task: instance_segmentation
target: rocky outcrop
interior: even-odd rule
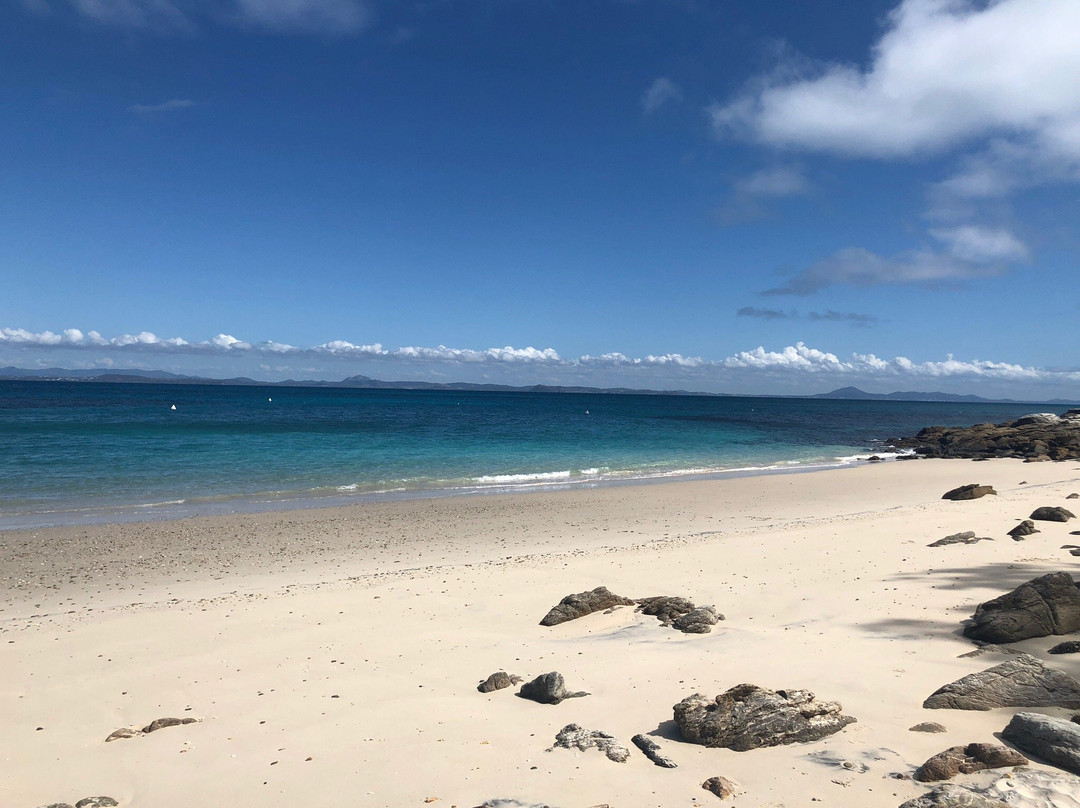
[[[991,494],[996,495],[996,491],[992,486],[977,484],[967,484],[951,490],[942,495],[942,499],[955,501],[972,500]]]
[[[591,748],[597,748],[611,760],[615,762],[625,762],[629,757],[629,751],[612,735],[596,730],[589,731],[576,724],[568,724],[557,733],[554,748],[575,749],[581,751],[585,751]]]
[[[1021,767],[982,786],[972,783],[963,785],[947,784],[937,787],[926,795],[904,803],[900,808],[1062,808],[1080,805],[1080,778],[1065,772],[1040,770],[1033,767]]]
[[[603,611],[618,606],[636,604],[633,600],[614,594],[603,585],[590,591],[567,595],[555,606],[546,615],[539,623],[543,626],[553,626],[582,617],[597,611]]]
[[[1061,416],[1050,414],[1034,414],[996,425],[986,423],[968,427],[927,427],[911,438],[892,438],[885,443],[892,448],[914,450],[918,455],[927,457],[978,458],[1006,457],[1028,459],[1068,460],[1080,458],[1080,410],[1070,410]]]
[[[1039,758],[1076,774],[1080,774],[1080,725],[1064,719],[1026,712],[1022,712],[1015,714],[1002,733],[1002,738],[1019,748]]]
[[[1033,637],[1067,634],[1080,630],[1080,591],[1071,576],[1063,571],[1048,574],[1024,583],[1012,591],[979,605],[970,624],[964,627],[963,633],[967,638],[994,643],[1009,643]]]
[[[976,537],[975,531],[964,531],[947,536],[937,540],[927,545],[928,547],[933,548],[961,543],[966,544],[971,544],[986,540],[993,540],[989,537]]]
[[[1080,707],[1080,683],[1064,672],[1045,666],[1040,660],[1025,654],[983,671],[971,674],[940,688],[924,701],[923,707],[929,709],[954,709],[983,711],[1003,707],[1027,707],[1044,706]]]
[[[702,788],[712,793],[716,796],[722,799],[727,799],[735,796],[737,787],[736,783],[722,776],[714,776],[702,783]]]
[[[981,743],[974,743],[964,746],[955,746],[933,756],[920,766],[913,775],[913,779],[922,782],[937,782],[951,779],[959,774],[968,774],[989,769],[1003,768],[1027,765],[1029,761],[1022,755],[1001,745]]]
[[[983,795],[970,788],[952,784],[947,784],[937,787],[924,795],[904,802],[899,808],[1011,808],[1008,804],[1000,800]]]
[[[535,701],[544,704],[551,704],[556,705],[567,699],[588,696],[588,692],[570,692],[566,690],[563,675],[558,672],[551,672],[541,675],[529,682],[522,685],[518,693],[520,697]]]
[[[646,757],[658,766],[665,768],[676,768],[677,764],[669,758],[663,755],[658,744],[642,734],[636,734],[631,739],[632,743],[641,750]]]
[[[674,706],[674,718],[684,739],[704,746],[728,748],[738,751],[815,740],[834,734],[857,719],[842,714],[842,707],[839,703],[818,701],[812,692],[804,690],[789,690],[773,691],[750,684],[741,684],[712,699],[699,693],[689,696]]]
[[[522,682],[522,677],[508,674],[504,671],[497,671],[491,675],[477,686],[477,690],[482,693],[488,693],[503,689]]]
[[[1029,535],[1041,532],[1035,526],[1034,521],[1027,519],[1022,521],[1016,526],[1009,531],[1007,535],[1018,541]]]
[[[1056,506],[1046,506],[1038,508],[1028,517],[1033,520],[1060,522],[1067,522],[1070,518],[1075,518],[1075,514],[1065,508]]]

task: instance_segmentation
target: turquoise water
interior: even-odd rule
[[[445,495],[556,486],[591,485],[638,479],[835,465],[881,449],[882,440],[933,424],[969,424],[1014,418],[1033,406],[838,401],[782,398],[360,390],[324,388],[0,381],[0,528],[98,520],[277,507],[369,497]]]

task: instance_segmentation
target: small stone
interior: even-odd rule
[[[703,782],[701,787],[722,799],[727,799],[735,796],[737,785],[732,781],[722,776],[714,776]]]
[[[106,743],[121,739],[126,739],[142,735],[143,731],[138,729],[127,727],[120,728],[111,733],[105,740]]]
[[[197,723],[198,719],[189,717],[185,718],[165,717],[154,720],[141,730],[148,734],[163,728]]]
[[[909,728],[909,731],[913,732],[932,733],[943,733],[947,731],[945,726],[936,722],[922,722]]]
[[[957,501],[964,500],[970,500],[980,498],[986,495],[997,494],[996,490],[992,486],[976,484],[967,484],[951,490],[942,495],[942,499]]]
[[[87,797],[76,803],[75,808],[113,808],[120,804],[114,799],[108,796]]]
[[[1025,537],[1040,532],[1035,526],[1034,521],[1027,519],[1022,521],[1009,531],[1007,535],[1011,536],[1014,540],[1019,541]]]
[[[669,758],[665,756],[661,753],[659,745],[642,734],[638,734],[632,737],[632,743],[636,746],[656,765],[665,768],[676,768],[677,764]]]
[[[582,752],[594,747],[602,751],[611,761],[623,763],[629,758],[629,751],[613,736],[598,730],[589,731],[576,724],[569,724],[558,732],[553,748],[577,749]]]
[[[520,697],[532,700],[542,704],[557,704],[566,699],[588,696],[588,692],[568,692],[565,687],[564,679],[561,673],[553,671],[542,675],[531,681],[522,685],[518,693]]]
[[[504,671],[498,671],[491,674],[488,678],[478,685],[477,690],[482,693],[488,693],[503,689],[522,682],[522,677],[508,674]]]

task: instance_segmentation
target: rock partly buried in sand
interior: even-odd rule
[[[1012,591],[979,605],[973,617],[973,622],[964,627],[963,635],[971,639],[995,643],[1010,643],[1029,638],[1071,633],[1080,630],[1080,591],[1071,576],[1066,571],[1048,574],[1024,583]]]
[[[107,796],[98,796],[96,797],[88,797],[78,801],[74,808],[113,808],[120,804],[114,799]]]
[[[141,730],[148,734],[163,728],[197,723],[198,719],[190,717],[184,718],[164,717],[155,720]]]
[[[1022,712],[1015,714],[1002,733],[1002,737],[1019,748],[1039,758],[1076,774],[1080,774],[1080,726],[1070,721],[1033,713]]]
[[[614,594],[603,585],[590,591],[567,595],[554,607],[547,614],[539,623],[543,626],[553,626],[582,617],[597,611],[602,611],[616,606],[627,605],[634,605],[635,601]]]
[[[932,733],[943,733],[947,731],[946,727],[939,723],[935,722],[922,722],[909,728],[909,731],[913,732]]]
[[[488,693],[503,689],[522,682],[522,676],[511,675],[504,671],[497,671],[491,675],[477,686],[477,690],[482,693]]]
[[[1069,654],[1080,653],[1080,641],[1073,640],[1060,643],[1048,649],[1047,653],[1052,654]]]
[[[1019,541],[1029,535],[1035,534],[1040,532],[1035,526],[1034,521],[1027,519],[1022,521],[1015,527],[1008,531],[1007,535],[1011,536],[1014,540]]]
[[[1046,506],[1035,509],[1029,518],[1033,520],[1060,522],[1067,522],[1070,518],[1075,518],[1075,514],[1065,508],[1056,506]]]
[[[989,494],[998,494],[992,486],[976,484],[967,484],[951,490],[942,495],[942,499],[958,501],[977,499]]]
[[[964,531],[947,536],[931,543],[927,546],[932,548],[962,543],[965,544],[971,544],[986,540],[993,540],[989,537],[976,537],[975,531]]]
[[[570,692],[566,690],[563,675],[558,672],[551,672],[541,675],[529,682],[522,685],[518,693],[520,697],[528,699],[544,704],[557,704],[566,699],[582,697],[590,695],[586,692]]]
[[[582,751],[595,747],[605,754],[610,760],[621,763],[627,761],[630,752],[612,735],[596,730],[589,731],[576,724],[568,724],[557,733],[554,748],[576,749]]]
[[[741,684],[711,699],[701,694],[690,695],[674,706],[674,718],[685,740],[706,746],[728,748],[738,751],[815,740],[834,734],[857,719],[842,714],[842,707],[839,703],[817,701],[812,692],[805,690],[789,690],[773,691],[750,684]]]
[[[716,796],[722,799],[727,799],[735,796],[736,792],[737,784],[730,780],[722,776],[714,776],[702,783],[702,788],[712,793]]]
[[[632,737],[632,743],[636,746],[656,765],[665,768],[676,768],[677,764],[669,758],[661,753],[659,745],[647,737],[642,734],[637,734]]]
[[[983,795],[969,788],[952,784],[946,784],[935,788],[926,794],[902,803],[901,808],[1013,808],[1006,803],[1000,800]]]
[[[73,806],[67,803],[52,803],[39,808],[73,808]]]
[[[913,779],[922,782],[937,782],[950,779],[959,774],[969,774],[984,770],[1028,765],[1029,761],[1022,755],[1004,746],[984,743],[972,743],[965,746],[954,746],[933,756],[920,766],[913,775]]]
[[[924,701],[923,707],[929,709],[952,709],[984,711],[1001,707],[1080,707],[1080,683],[1065,673],[1046,666],[1039,659],[1023,654],[986,670],[968,675],[939,689]]]
[[[129,727],[124,727],[116,730],[106,737],[105,742],[107,743],[122,739],[127,739],[144,735],[143,730]]]
[[[712,606],[698,607],[688,599],[674,596],[655,596],[636,600],[638,611],[646,615],[656,616],[663,625],[688,633],[709,633],[713,625],[726,618]]]

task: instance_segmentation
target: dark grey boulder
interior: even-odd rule
[[[1071,493],[1065,498],[1068,500],[1076,499],[1080,499],[1080,494],[1076,493]]]
[[[539,623],[543,626],[553,626],[582,617],[597,611],[602,611],[616,606],[627,605],[635,605],[633,600],[614,594],[603,585],[590,591],[567,595],[554,607],[547,614]]]
[[[1043,706],[1080,707],[1080,683],[1064,672],[1048,667],[1038,659],[1025,654],[983,671],[971,674],[940,688],[924,701],[923,707],[929,709],[989,710],[1001,707],[1026,707]]]
[[[737,787],[736,783],[722,776],[714,776],[702,783],[702,788],[712,793],[723,800],[735,796]]]
[[[907,801],[901,804],[900,808],[1011,808],[1008,804],[992,797],[985,796],[969,788],[953,784],[944,784],[919,797]]]
[[[724,616],[720,614],[711,606],[705,606],[696,608],[686,614],[679,617],[673,622],[673,628],[685,633],[702,634],[711,632],[713,626],[717,624],[719,620],[724,620]]]
[[[612,735],[596,730],[589,731],[576,724],[568,724],[557,733],[554,748],[575,749],[581,751],[596,747],[614,762],[625,762],[629,757],[629,751]]]
[[[1027,519],[1022,521],[1015,527],[1008,531],[1009,536],[1018,541],[1029,535],[1035,534],[1040,532],[1035,526],[1034,521]]]
[[[640,749],[648,759],[658,766],[665,768],[676,768],[677,764],[661,752],[659,745],[643,734],[637,734],[631,738],[632,743]]]
[[[654,596],[636,600],[638,610],[643,614],[656,617],[664,625],[688,633],[709,633],[713,625],[726,618],[712,606],[697,607],[693,602],[685,598],[674,596]]]
[[[1069,654],[1080,653],[1080,641],[1073,640],[1060,643],[1048,649],[1047,653],[1052,654]]]
[[[586,692],[570,692],[566,690],[563,675],[558,672],[548,672],[529,682],[522,685],[518,693],[520,697],[535,701],[544,704],[559,704],[565,699],[582,697],[590,695]]]
[[[1054,765],[1080,775],[1080,726],[1067,720],[1028,712],[1021,712],[1014,715],[1002,733],[1002,737],[1020,749]]]
[[[912,777],[918,782],[937,782],[950,779],[959,774],[969,774],[984,770],[1028,765],[1029,761],[1021,754],[1001,745],[982,743],[972,743],[965,746],[955,746],[933,756],[918,768]]]
[[[939,723],[935,722],[921,722],[909,728],[909,731],[927,733],[942,733],[947,732],[946,727]]]
[[[973,622],[964,628],[963,633],[968,638],[995,643],[1009,643],[1029,638],[1070,633],[1080,630],[1080,592],[1071,576],[1063,571],[1048,574],[1024,583],[1012,591],[979,605],[973,617]]]
[[[522,677],[508,674],[504,671],[497,671],[491,675],[477,686],[477,690],[482,693],[488,693],[503,689],[522,682]]]
[[[842,714],[842,707],[839,703],[817,701],[812,692],[805,690],[789,690],[773,691],[750,684],[741,684],[711,699],[701,693],[689,696],[674,706],[674,718],[684,740],[710,747],[730,748],[736,751],[816,740],[836,733],[857,719]]]
[[[114,799],[107,796],[98,796],[96,797],[88,797],[81,800],[75,804],[75,808],[113,808],[120,804]]]
[[[1044,506],[1033,511],[1029,518],[1034,520],[1060,522],[1067,522],[1070,518],[1075,518],[1075,514],[1065,508],[1056,506]]]
[[[978,484],[967,484],[951,490],[942,495],[942,499],[957,501],[977,499],[989,494],[997,494],[996,490],[991,486]]]
[[[184,718],[164,717],[155,720],[141,730],[148,734],[163,728],[197,723],[198,719],[190,717]]]
[[[927,546],[932,548],[962,543],[965,544],[971,544],[986,540],[993,540],[988,537],[976,537],[975,531],[964,531],[947,536],[931,543]]]

